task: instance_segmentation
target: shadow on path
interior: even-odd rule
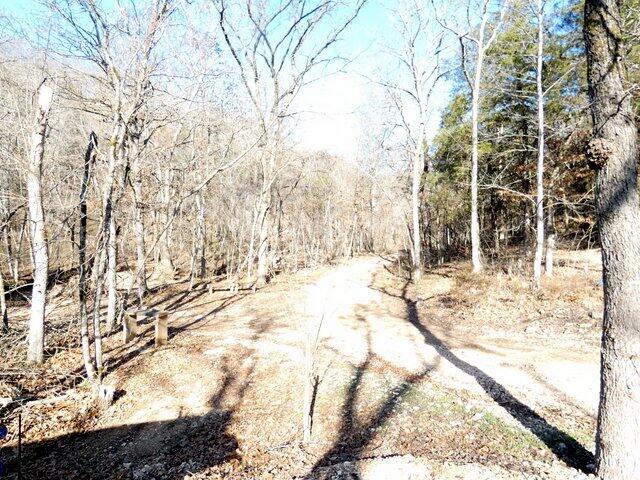
[[[366,328],[367,354],[365,360],[357,366],[347,389],[344,402],[341,409],[341,419],[337,438],[333,445],[314,465],[305,478],[309,479],[324,479],[328,480],[335,478],[329,467],[336,464],[349,461],[356,461],[362,458],[365,451],[369,449],[378,429],[384,425],[392,416],[396,407],[400,404],[414,386],[427,376],[438,364],[428,365],[418,373],[407,375],[391,389],[389,394],[379,402],[373,412],[365,417],[358,410],[358,398],[368,393],[364,391],[363,382],[364,376],[367,371],[374,370],[372,362],[380,362],[387,365],[385,361],[378,358],[371,348],[371,329],[366,318],[380,313],[361,308],[355,312],[357,321]],[[405,304],[408,317],[417,315],[415,302],[409,302]]]
[[[587,466],[594,463],[594,455],[574,438],[565,432],[551,424],[543,417],[518,399],[502,385],[481,369],[465,361],[452,352],[447,346],[426,327],[421,323],[413,300],[409,298],[408,290],[410,283],[406,282],[403,287],[401,295],[399,296],[385,290],[380,290],[384,294],[400,298],[407,304],[408,320],[420,333],[424,339],[425,343],[434,347],[438,354],[463,372],[473,377],[486,393],[524,427],[537,437],[561,460],[568,466],[589,473]]]

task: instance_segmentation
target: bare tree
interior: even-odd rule
[[[471,174],[471,242],[473,271],[478,272],[482,270],[482,265],[478,208],[479,116],[483,64],[488,50],[497,38],[504,16],[510,0],[494,2],[490,0],[466,0],[466,16],[468,23],[465,31],[455,28],[440,20],[441,25],[455,35],[459,43],[461,51],[461,65],[462,71],[471,91],[471,123],[472,131]],[[473,62],[473,73],[469,72],[468,62]],[[476,17],[479,22],[477,26],[472,23]],[[493,11],[492,7],[499,9],[496,15]],[[493,17],[497,15],[497,21],[492,24]],[[474,15],[473,8],[478,10]]]
[[[392,54],[398,62],[400,75],[407,77],[393,82],[385,82],[384,86],[390,89],[394,106],[399,112],[400,124],[406,132],[409,143],[412,169],[411,178],[412,242],[413,279],[417,281],[421,278],[423,261],[422,235],[426,226],[422,222],[421,204],[429,199],[422,198],[423,186],[422,178],[425,170],[427,151],[426,124],[430,106],[430,99],[437,84],[444,74],[440,59],[443,47],[443,34],[428,20],[431,18],[425,6],[415,1],[410,1],[398,7],[394,15],[398,20],[398,32],[402,40],[401,48],[392,50]]]
[[[48,276],[48,247],[45,229],[44,209],[42,199],[42,170],[49,114],[53,97],[53,91],[46,79],[40,84],[36,93],[37,100],[36,105],[35,125],[31,141],[31,150],[26,182],[28,195],[29,219],[29,228],[34,265],[28,340],[27,361],[39,364],[43,362],[44,352],[44,325]]]
[[[596,445],[597,472],[600,478],[608,480],[623,480],[640,477],[640,410],[639,406],[640,374],[638,363],[640,356],[640,302],[637,295],[640,284],[640,217],[637,170],[638,156],[637,133],[631,99],[626,82],[625,49],[623,44],[620,12],[621,2],[616,0],[586,0],[584,14],[584,34],[586,46],[589,89],[593,122],[593,137],[588,146],[587,159],[597,171],[596,196],[599,229],[601,238],[604,288],[604,315],[601,358],[601,386]]]
[[[537,60],[536,75],[537,97],[538,141],[537,173],[536,177],[537,185],[536,210],[536,247],[534,261],[533,275],[535,287],[539,287],[542,270],[542,260],[545,240],[544,223],[544,160],[545,153],[544,98],[543,79],[544,41],[544,16],[545,0],[536,0],[537,33]],[[551,252],[551,259],[553,255]]]
[[[78,295],[79,301],[80,329],[83,358],[87,378],[95,381],[96,373],[96,369],[91,355],[88,323],[87,304],[87,287],[86,276],[88,264],[86,258],[87,228],[87,196],[92,169],[95,163],[97,144],[97,136],[91,131],[85,156],[82,182],[81,183],[79,209],[79,238],[78,243],[79,265]]]
[[[97,72],[86,75],[95,85],[89,96],[81,90],[70,88],[64,92],[78,110],[88,111],[108,120],[110,127],[105,169],[102,184],[102,219],[92,269],[92,283],[95,289],[93,312],[93,328],[96,369],[100,375],[102,368],[102,362],[100,305],[104,282],[107,288],[107,330],[111,330],[115,323],[118,307],[118,300],[116,276],[117,261],[117,244],[116,205],[121,195],[122,187],[117,191],[118,179],[125,177],[128,172],[126,146],[131,125],[136,122],[138,113],[148,100],[153,91],[150,78],[158,63],[153,54],[173,9],[171,0],[153,1],[131,9],[120,8],[110,11],[90,0],[46,0],[59,23],[56,30],[55,53],[63,59],[69,57],[90,63]]]
[[[257,231],[257,284],[265,284],[268,273],[268,258],[271,248],[269,237],[269,215],[274,207],[272,190],[276,181],[286,164],[282,159],[282,143],[285,132],[284,120],[289,116],[292,103],[301,90],[314,80],[313,76],[319,68],[327,66],[337,59],[331,52],[331,48],[357,16],[367,0],[357,0],[353,8],[343,21],[332,27],[327,25],[340,3],[334,0],[297,3],[285,0],[266,5],[255,0],[240,0],[233,2],[222,0],[212,0],[218,14],[218,19],[225,41],[238,68],[242,81],[258,121],[260,134],[265,138],[258,155],[260,185],[255,207],[253,230]],[[247,261],[249,273],[254,260],[253,233]]]

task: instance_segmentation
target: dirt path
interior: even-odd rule
[[[356,258],[337,266],[281,278],[260,292],[208,294],[206,285],[191,292],[170,290],[154,299],[158,305],[173,312],[169,346],[152,350],[149,332],[127,351],[110,351],[111,367],[120,366],[107,380],[118,390],[118,399],[88,431],[26,446],[33,477],[48,471],[47,478],[276,478],[441,478],[584,478],[574,468],[590,463],[590,454],[581,445],[589,441],[570,431],[594,417],[597,398],[597,358],[529,344],[523,340],[480,332],[477,338],[460,338],[430,323],[429,311],[422,308],[409,282],[390,273],[390,261],[377,257]],[[315,403],[313,439],[310,445],[301,445],[303,342],[308,329],[320,332],[316,363],[319,381]],[[573,419],[557,427],[556,418]]]

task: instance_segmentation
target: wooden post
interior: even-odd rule
[[[161,311],[156,313],[155,328],[155,347],[166,345],[168,340],[168,312]]]
[[[125,316],[123,324],[123,342],[127,343],[137,336],[138,330],[137,312],[128,312]]]

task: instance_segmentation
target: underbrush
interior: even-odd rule
[[[490,331],[506,334],[512,332],[531,334],[566,334],[572,337],[578,336],[593,344],[598,342],[602,316],[602,292],[600,270],[596,268],[582,268],[582,265],[565,261],[562,266],[557,266],[552,277],[543,277],[539,288],[533,288],[531,273],[508,268],[508,263],[493,263],[480,273],[473,273],[468,262],[458,262],[437,267],[426,272],[418,287],[419,298],[425,300],[429,309],[452,328],[463,329],[472,329],[481,334]],[[564,257],[571,258],[571,252],[563,252]]]

